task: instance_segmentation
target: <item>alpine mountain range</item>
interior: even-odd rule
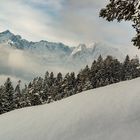
[[[93,43],[89,45],[81,44],[75,47],[75,46],[70,47],[70,46],[64,44],[59,42],[58,43],[50,42],[43,40],[36,42],[29,41],[25,39],[21,39],[23,38],[19,35],[16,35],[11,32],[8,30],[5,31],[0,33],[0,50],[1,48],[0,55],[0,78],[2,79],[6,77],[7,76],[13,77],[14,80],[21,79],[24,81],[27,81],[32,79],[33,77],[42,75],[43,74],[48,70],[48,71],[52,71],[56,73],[60,71],[63,73],[72,72],[72,71],[77,72],[86,65],[91,65],[91,63],[101,55],[104,59],[107,55],[110,55],[120,60],[120,61],[125,59],[126,53],[120,49],[111,45],[110,45],[103,43]]]

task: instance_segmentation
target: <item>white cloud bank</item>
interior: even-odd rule
[[[10,46],[3,44],[4,45],[0,45],[0,84],[4,82],[7,78],[7,77],[11,77],[11,78],[15,85],[16,82],[21,79],[23,84],[28,82],[32,80],[34,78],[38,76],[44,76],[45,72],[47,71],[52,72],[53,70],[54,74],[57,74],[58,72],[62,72],[63,74],[67,74],[66,73],[74,70],[74,69],[72,70],[66,65],[70,65],[71,64],[63,65],[62,65],[61,61],[56,62],[58,61],[54,60],[59,57],[53,53],[53,54],[52,58],[50,58],[52,61],[51,63],[49,59],[50,53],[47,59],[43,57],[47,57],[47,55],[43,56],[43,53],[40,54],[38,51],[33,52],[28,50],[21,50],[13,48],[10,48]],[[79,67],[76,67],[75,68],[76,71],[76,68],[79,70]],[[47,60],[48,59],[48,62]]]
[[[43,69],[45,72],[45,68],[39,64],[35,58],[34,59],[33,54],[31,58],[31,54],[27,52],[21,51],[23,50],[10,49],[9,47],[1,45],[0,48],[0,83],[3,83],[7,77],[11,77],[15,84],[20,78],[23,82],[26,82],[30,80],[36,76],[38,76],[42,73],[43,75]]]
[[[0,17],[0,31],[4,30],[9,29],[14,33],[22,35],[23,37],[33,41],[37,40],[45,39],[50,41],[61,42],[71,45],[76,45],[82,42],[87,43],[91,43],[94,41],[101,41],[110,42],[118,44],[126,45],[130,44],[130,40],[134,33],[131,29],[130,24],[125,23],[119,24],[115,22],[109,23],[99,17],[99,10],[104,7],[108,0],[68,0],[70,1],[64,0],[39,0],[41,1],[35,0],[13,0],[15,1],[7,0],[2,0],[0,4],[0,10],[1,8]]]

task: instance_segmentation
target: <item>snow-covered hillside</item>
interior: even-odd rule
[[[140,128],[140,88],[139,84],[140,82],[140,78],[138,78],[133,80],[119,83],[104,87],[84,92],[70,97],[60,101],[49,104],[17,110],[4,114],[0,116],[0,139],[3,140],[50,140],[133,140],[140,140],[140,134],[139,132]]]

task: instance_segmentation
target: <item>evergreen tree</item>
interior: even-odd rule
[[[17,108],[21,108],[20,104],[21,92],[20,85],[21,81],[19,80],[14,92],[13,101],[15,106],[13,107]]]
[[[97,81],[95,74],[96,76],[96,74],[98,71],[97,63],[95,59],[91,66],[91,69],[89,77],[90,80],[93,88],[96,88],[96,79]]]
[[[4,86],[0,86],[0,114],[2,114],[8,111],[7,108],[7,98],[4,91],[4,89],[5,91]]]
[[[31,106],[30,96],[28,95],[30,95],[28,91],[28,88],[30,87],[31,89],[31,84],[30,82],[30,86],[28,86],[25,84],[25,86],[22,90],[21,92],[20,103],[20,108],[27,107],[27,106]]]
[[[41,77],[37,78],[34,78],[33,82],[31,83],[30,84],[29,88],[28,89],[29,99],[31,103],[31,105],[34,105],[32,106],[37,105],[43,104],[41,103],[43,102],[40,93],[41,95],[42,85],[42,81],[43,81]]]
[[[128,55],[127,55],[123,64],[122,73],[123,77],[122,75],[122,80],[128,80],[132,79],[131,70],[130,59]]]
[[[130,61],[131,65],[131,70],[132,78],[135,78],[140,76],[140,66],[138,57],[136,56],[135,58],[131,59],[131,63]]]
[[[85,70],[84,68],[81,74],[81,78],[82,84],[83,85],[82,88],[83,91],[88,90],[93,88],[90,80],[90,68],[89,70],[88,64],[85,68]]]
[[[43,82],[43,86],[42,99],[44,103],[47,102],[48,98],[49,95],[50,97],[49,92],[49,73],[48,70],[45,74],[45,76]]]
[[[21,81],[19,80],[17,85],[15,89],[15,93],[20,95],[21,93],[20,85]]]
[[[56,79],[54,83],[54,88],[53,86],[54,90],[54,94],[53,92],[54,96],[54,100],[61,100],[64,93],[63,90],[62,85],[63,81],[63,77],[61,73],[59,72],[57,75]]]
[[[103,75],[105,70],[104,69],[104,61],[101,55],[100,55],[97,60],[96,67],[96,71],[95,76],[93,80],[94,80],[94,87],[99,87],[104,85],[103,80]]]
[[[64,93],[63,91],[63,96],[61,97],[65,98],[69,96],[69,81],[70,77],[69,73],[67,73],[64,78],[62,85],[63,89]]]
[[[90,80],[86,80],[82,90],[85,91],[90,89],[94,89],[93,88],[92,84]]]
[[[53,101],[56,95],[55,92],[54,85],[55,87],[54,83],[56,79],[54,76],[54,73],[52,72],[51,71],[48,82],[49,90],[48,89],[49,97],[49,102]]]
[[[82,83],[80,72],[77,76],[76,81],[76,88],[75,86],[76,93],[82,92],[83,89],[81,88],[83,88]]]
[[[76,94],[76,88],[75,90],[76,82],[75,73],[73,71],[71,74],[70,72],[69,85],[69,91],[70,93],[68,94],[72,95]]]
[[[104,82],[103,80],[104,84],[105,85],[109,85],[107,84],[115,83],[121,81],[121,74],[122,66],[120,62],[116,59],[115,59],[111,56],[107,56],[107,57],[104,61]]]
[[[116,59],[114,59],[112,63],[112,70],[113,76],[112,74],[113,79],[113,83],[119,82],[123,79],[121,79],[122,73],[121,75],[122,69],[122,64]]]
[[[136,31],[136,35],[132,40],[135,46],[139,46],[137,47],[140,48],[140,4],[139,0],[110,0],[109,4],[106,5],[106,8],[101,9],[100,14],[100,16],[104,18],[109,21],[113,21],[113,20],[117,19],[118,23],[119,22],[123,20],[128,21],[132,21],[133,23],[132,27],[133,26],[134,27]]]
[[[57,78],[56,79],[58,83],[62,82],[62,80],[63,78],[61,73],[60,72],[57,74]]]
[[[47,81],[49,77],[49,73],[48,70],[45,74],[44,82],[45,81]]]
[[[52,86],[55,80],[54,75],[54,74],[55,73],[51,72],[49,78],[49,84],[48,82],[49,86]]]
[[[4,96],[4,112],[10,111],[13,110],[15,105],[14,104],[13,100],[14,98],[13,97],[14,93],[14,89],[11,81],[10,78],[7,78],[6,82],[4,84],[4,94],[3,92]]]

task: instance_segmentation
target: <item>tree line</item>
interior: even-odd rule
[[[124,61],[125,62],[121,62],[117,59],[112,57],[113,56],[107,56],[104,60],[101,55],[100,55],[97,60],[94,60],[90,68],[88,65],[83,69],[81,69],[79,73],[77,75],[73,72],[69,73],[67,73],[64,77],[60,71],[55,77],[53,72],[46,72],[44,77],[37,77],[32,80],[28,85],[25,85],[25,87],[21,89],[20,85],[21,81],[19,79],[17,86],[14,88],[10,78],[7,78],[6,82],[2,85],[0,87],[0,114],[11,111],[12,110],[21,108],[31,106],[39,105],[63,99],[70,96],[87,90],[96,88],[104,86],[122,81],[129,80],[140,76],[140,67],[139,60],[137,57],[132,59],[130,59],[128,55],[126,57]]]

